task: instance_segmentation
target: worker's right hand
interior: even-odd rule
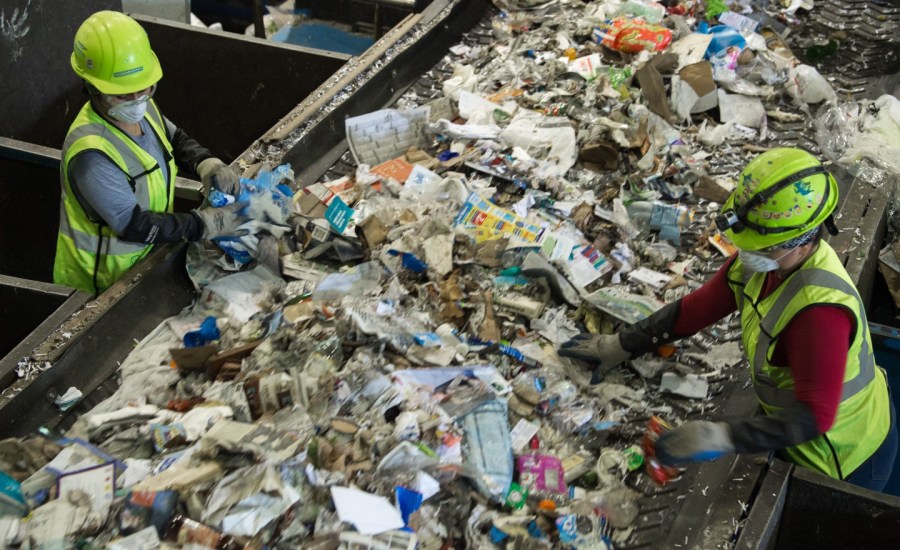
[[[240,229],[240,226],[249,221],[249,217],[241,212],[247,205],[239,202],[230,204],[217,208],[210,207],[194,211],[200,218],[203,224],[204,228],[203,238],[211,240],[218,238],[229,237],[238,237],[246,235],[248,233],[246,229]]]
[[[661,434],[655,445],[656,456],[665,464],[672,466],[693,462],[700,462],[711,461],[727,454],[732,454],[736,452],[729,426],[722,422],[698,421],[689,421],[674,429]]]
[[[558,351],[558,355],[596,363],[598,368],[608,370],[620,364],[629,358],[631,354],[621,346],[618,335],[605,335],[589,333],[583,333],[562,344]]]

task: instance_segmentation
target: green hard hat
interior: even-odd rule
[[[100,11],[90,16],[78,29],[75,36],[73,52],[71,56],[71,65],[76,74],[105,94],[114,95],[127,94],[143,90],[157,83],[162,78],[162,71],[158,60],[151,48],[146,32],[137,21],[122,13],[113,11]]]
[[[716,221],[719,228],[740,249],[755,251],[776,246],[808,232],[827,220],[837,206],[838,188],[835,179],[811,153],[797,148],[775,148],[760,155],[745,166],[735,190],[725,203]]]

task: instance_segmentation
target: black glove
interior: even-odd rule
[[[664,306],[653,314],[630,327],[621,330],[619,334],[621,346],[632,355],[638,356],[651,351],[664,344],[680,339],[689,335],[674,335],[673,330],[679,315],[681,301],[677,300]]]
[[[807,405],[798,401],[793,404],[768,415],[762,414],[746,419],[728,421],[734,444],[738,452],[744,452],[753,453],[787,448],[809,441],[821,435],[815,416]]]
[[[118,237],[124,241],[148,244],[161,243],[174,243],[184,241],[192,242],[201,239],[203,232],[203,225],[199,217],[193,213],[160,213],[143,210],[136,205],[133,210],[132,216],[127,227]]]

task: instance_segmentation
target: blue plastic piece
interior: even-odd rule
[[[390,249],[388,253],[393,256],[400,256],[402,261],[402,266],[406,269],[408,269],[418,274],[426,272],[428,268],[427,264],[426,264],[420,260],[413,254]]]
[[[216,189],[211,189],[209,193],[208,200],[211,206],[218,208],[234,202],[234,197],[226,194]]]
[[[714,35],[705,53],[704,58],[708,60],[732,46],[742,49],[746,46],[746,41],[742,35],[735,29],[726,25],[719,25],[709,29],[709,34]]]
[[[490,532],[490,536],[491,542],[495,544],[499,544],[508,538],[508,535],[496,527],[492,525]]]
[[[28,513],[29,508],[22,494],[20,483],[4,472],[0,471],[0,493],[3,497],[3,504],[1,508],[7,513],[17,515],[21,517]]]
[[[420,508],[424,499],[421,493],[400,486],[394,487],[398,507],[405,526],[405,530],[411,530],[409,526],[409,517]]]
[[[535,520],[532,520],[527,527],[528,532],[532,537],[540,539],[546,537],[546,535],[541,528],[540,528]]]
[[[270,171],[260,171],[255,178],[240,178],[240,192],[233,200],[246,205],[237,212],[265,223],[285,224],[293,210],[292,199],[293,193],[287,183],[292,181],[290,164],[283,164]],[[229,236],[212,239],[229,257],[239,264],[246,264],[253,260],[250,248],[242,241],[243,237],[233,237]],[[218,196],[215,190],[210,192],[209,201],[212,206],[224,206],[222,197],[230,197],[226,195]],[[264,206],[259,206],[261,198],[271,198],[263,202]]]
[[[221,335],[216,325],[216,318],[213,316],[208,316],[203,322],[198,330],[187,332],[184,337],[183,342],[186,348],[200,347],[220,338]]]

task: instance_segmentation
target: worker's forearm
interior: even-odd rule
[[[734,259],[727,261],[711,279],[701,287],[680,300],[670,303],[646,319],[620,332],[620,342],[623,348],[635,355],[639,355],[651,351],[660,345],[690,336],[720,320],[737,309],[734,295],[727,283],[727,271]]]
[[[673,328],[678,317],[681,304],[681,299],[666,305],[649,317],[620,332],[619,339],[622,348],[634,355],[640,355],[651,351],[661,345],[679,339],[674,333]]]
[[[203,234],[203,225],[198,216],[192,213],[155,213],[141,210],[138,206],[134,208],[131,220],[123,233],[119,237],[122,241],[136,242],[145,244],[162,243],[168,243],[186,241],[192,242],[200,239]]]
[[[781,449],[798,445],[814,438],[820,435],[815,416],[805,404],[798,402],[793,405],[769,415],[761,415],[746,419],[728,421],[732,438],[736,451],[740,453],[754,453]]]
[[[176,128],[173,135],[172,142],[175,160],[179,167],[190,171],[196,173],[198,164],[203,161],[214,156],[210,151],[201,145],[194,139],[187,135],[183,130]]]

